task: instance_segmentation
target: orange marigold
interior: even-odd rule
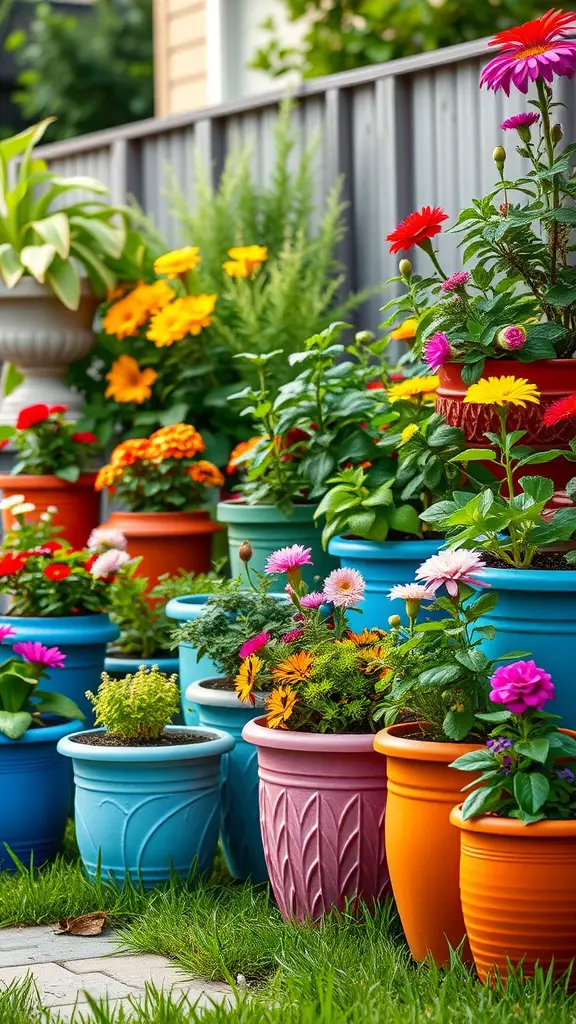
[[[362,632],[358,633],[348,630],[346,634],[346,639],[350,640],[355,646],[360,646],[376,644],[387,635],[385,631],[378,628],[369,629],[364,628]]]
[[[153,433],[149,438],[150,458],[160,461],[170,458],[183,459],[192,458],[198,453],[203,451],[205,447],[204,441],[198,431],[191,425],[181,423],[161,428]]]
[[[312,655],[306,651],[301,651],[288,657],[277,666],[271,669],[271,675],[275,682],[280,683],[294,683],[303,682],[309,678],[313,659]]]
[[[158,347],[168,347],[190,334],[198,335],[203,328],[210,326],[211,322],[211,315],[214,311],[217,295],[198,295],[179,298],[162,309],[152,318],[150,326],[146,336]]]
[[[110,335],[114,335],[120,340],[134,336],[140,328],[147,322],[147,311],[132,301],[130,294],[117,302],[109,308],[103,319],[102,324],[104,331]]]
[[[224,481],[224,477],[218,468],[213,464],[206,460],[200,460],[189,467],[189,475],[193,481],[208,487],[219,487],[223,485]]]
[[[223,268],[230,277],[244,278],[252,276],[268,258],[268,249],[264,246],[254,244],[252,245],[234,247],[227,251],[231,259],[223,263]]]
[[[134,464],[138,461],[149,457],[149,444],[148,439],[138,438],[136,439],[129,439],[116,446],[112,452],[110,458],[111,465],[115,467],[126,467]]]
[[[238,460],[258,444],[265,437],[261,436],[251,437],[248,441],[243,441],[236,445],[230,455],[226,469],[228,475],[233,474],[237,468]],[[250,460],[244,458],[241,464],[247,465]]]
[[[98,491],[112,487],[122,478],[122,469],[121,467],[108,464],[99,469],[95,483],[95,490]]]
[[[141,282],[132,292],[130,298],[149,315],[163,308],[175,299],[175,292],[165,280],[161,279],[151,284],[145,284]]]

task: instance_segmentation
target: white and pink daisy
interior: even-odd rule
[[[455,598],[458,594],[458,582],[478,587],[486,587],[491,585],[475,578],[475,573],[482,572],[486,567],[480,552],[463,549],[458,550],[443,550],[427,559],[418,569],[416,573],[416,579],[425,581],[428,590],[435,594],[438,589],[444,585],[449,595]]]
[[[243,659],[248,657],[264,647],[269,642],[271,635],[268,631],[263,631],[251,638],[242,645],[239,651],[239,657]]]
[[[274,574],[289,573],[305,564],[312,564],[311,555],[311,548],[307,548],[302,545],[295,544],[291,546],[279,549],[271,554],[268,558],[266,563],[265,570],[266,574]]]
[[[336,606],[349,609],[354,607],[363,600],[366,585],[363,577],[359,571],[351,568],[340,568],[332,571],[324,582],[324,600]]]
[[[115,548],[111,548],[106,551],[97,557],[89,570],[93,577],[97,579],[109,576],[117,572],[122,566],[130,561],[130,557],[127,552],[119,550]]]
[[[38,664],[47,668],[63,668],[66,657],[56,646],[49,648],[37,641],[21,641],[13,645],[13,652],[20,656],[29,663],[34,664]]]
[[[126,538],[122,531],[116,528],[108,527],[98,527],[92,530],[87,542],[87,548],[92,551],[99,551],[109,549],[115,549],[125,551],[128,543]]]
[[[394,600],[401,599],[407,601],[414,601],[433,600],[434,596],[434,592],[426,586],[416,583],[395,585],[389,592],[389,599]]]

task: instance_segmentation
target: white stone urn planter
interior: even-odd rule
[[[9,289],[0,281],[0,360],[4,363],[12,363],[24,377],[24,381],[0,401],[0,425],[14,425],[21,409],[37,403],[52,405],[62,404],[68,407],[68,416],[73,419],[79,415],[83,404],[82,396],[65,383],[68,364],[83,357],[91,350],[94,340],[92,326],[97,300],[92,294],[87,282],[82,282],[80,302],[77,310],[71,310],[64,306],[48,287],[37,282],[31,277],[23,277],[14,288]]]

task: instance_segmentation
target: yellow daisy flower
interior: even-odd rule
[[[406,443],[409,441],[418,433],[419,429],[418,425],[414,423],[410,423],[402,430],[401,435],[401,439],[402,443]]]
[[[255,699],[253,695],[254,688],[258,674],[263,665],[263,661],[256,655],[251,655],[245,658],[241,665],[238,673],[235,678],[236,692],[241,702],[255,704]]]
[[[234,247],[227,251],[231,259],[223,263],[223,268],[230,277],[244,278],[252,276],[268,258],[268,250],[266,246],[254,245]]]
[[[132,357],[128,355],[122,355],[113,363],[110,372],[105,376],[109,383],[105,393],[105,397],[112,398],[119,403],[126,403],[133,402],[137,404],[141,404],[152,396],[152,385],[156,382],[158,375],[153,368],[140,369],[138,362]]]
[[[391,402],[422,397],[429,398],[433,396],[439,384],[439,377],[435,375],[409,378],[393,385],[388,390],[388,397]]]
[[[414,339],[416,335],[418,326],[418,320],[415,318],[406,318],[400,326],[390,333],[389,340],[396,341],[410,341]]]
[[[464,402],[485,405],[513,405],[525,408],[527,402],[540,404],[540,393],[535,384],[524,378],[517,378],[513,376],[483,378],[469,387],[464,398]]]
[[[169,280],[174,279],[185,273],[194,269],[201,260],[199,253],[199,247],[193,246],[189,246],[169,252],[156,259],[154,266],[155,273],[165,275]]]
[[[313,661],[312,655],[306,651],[302,651],[288,657],[277,666],[271,670],[271,675],[275,682],[280,683],[296,683],[306,681],[310,675],[310,671]]]
[[[291,717],[295,706],[298,701],[298,694],[288,685],[282,685],[275,689],[266,700],[265,706],[268,712],[266,719],[266,723],[269,728],[287,728],[286,723],[287,719]]]

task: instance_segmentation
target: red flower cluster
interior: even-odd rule
[[[66,413],[68,406],[61,404],[50,406],[41,402],[40,404],[29,406],[21,410],[18,417],[16,425],[17,430],[24,431],[47,421],[51,417]],[[77,432],[71,435],[71,441],[80,444],[94,444],[98,443],[97,437],[90,431],[84,432]]]
[[[545,411],[542,420],[543,425],[549,427],[570,419],[576,419],[576,394],[574,394],[560,399],[550,405]]]
[[[441,207],[432,208],[428,206],[409,214],[386,239],[391,243],[389,253],[397,253],[402,250],[407,251],[416,245],[420,246],[423,242],[432,238],[441,231],[441,223],[449,217]]]

